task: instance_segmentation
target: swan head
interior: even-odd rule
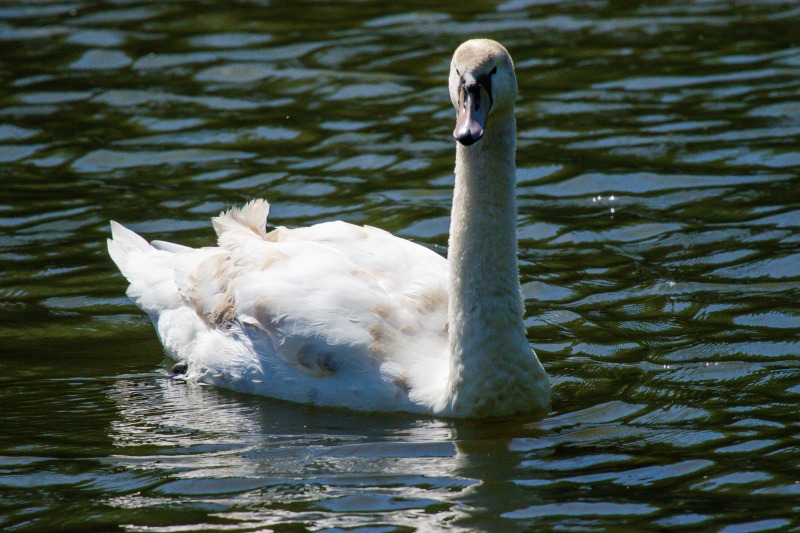
[[[487,39],[474,39],[465,42],[456,49],[450,66],[449,87],[450,97],[457,114],[456,126],[453,135],[456,140],[463,145],[469,146],[481,139],[491,115],[503,112],[512,112],[517,93],[517,84],[512,60],[507,50],[498,42]]]

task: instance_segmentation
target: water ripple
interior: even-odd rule
[[[0,529],[18,530],[82,529],[151,531],[327,528],[385,530],[610,529],[641,530],[685,528],[727,532],[798,528],[797,406],[800,395],[800,321],[799,165],[797,6],[786,2],[580,3],[507,0],[478,7],[446,2],[420,9],[387,3],[304,5],[256,2],[183,4],[130,1],[108,5],[72,0],[56,3],[11,1],[0,6],[4,82],[0,88],[0,338],[0,414]],[[546,418],[465,422],[316,410],[168,380],[160,346],[150,324],[124,298],[125,284],[104,251],[108,219],[117,219],[150,237],[206,247],[215,241],[207,218],[255,196],[270,198],[270,223],[292,226],[336,219],[378,226],[446,253],[453,174],[452,110],[444,84],[452,50],[463,38],[492,34],[512,50],[518,76],[518,186],[520,267],[529,338],[554,381],[554,411]]]

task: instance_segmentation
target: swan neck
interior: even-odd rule
[[[449,257],[451,292],[458,306],[453,311],[464,320],[479,320],[475,315],[463,311],[503,305],[510,300],[519,301],[519,281],[517,257],[517,230],[515,144],[515,126],[512,118],[507,127],[492,132],[476,144],[468,147],[458,144],[457,153],[455,187],[451,219]]]
[[[515,192],[516,175],[515,156],[515,124],[512,116],[502,126],[486,132],[483,139],[469,147],[457,145],[456,172],[448,257],[450,271],[449,342],[451,357],[450,381],[447,401],[454,414],[463,414],[463,410],[473,410],[503,386],[488,380],[486,376],[501,375],[500,367],[512,374],[518,366],[530,365],[531,357],[535,358],[528,344],[523,320],[524,308],[520,289],[517,256],[517,216]]]

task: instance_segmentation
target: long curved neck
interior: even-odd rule
[[[516,128],[512,109],[509,116],[492,116],[483,139],[468,148],[458,143],[456,152],[455,187],[451,219],[449,250],[449,316],[450,378],[445,400],[451,410],[456,412],[473,408],[486,394],[481,385],[496,389],[497,383],[487,383],[487,377],[495,374],[499,366],[508,366],[508,361],[530,360],[532,354],[525,335],[517,256],[517,234],[515,143]]]
[[[491,130],[477,143],[468,147],[458,144],[456,152],[455,186],[451,218],[449,250],[451,317],[458,323],[477,318],[471,311],[491,311],[493,306],[507,302],[508,296],[513,295],[513,302],[519,301],[519,286],[517,256],[517,234],[515,142],[515,125],[512,117],[505,128]],[[461,337],[470,332],[455,330],[451,336],[451,345],[467,340]]]

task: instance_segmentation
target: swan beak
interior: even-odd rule
[[[460,93],[460,105],[457,111],[457,117],[455,129],[453,133],[454,138],[460,143],[465,146],[470,146],[479,140],[483,135],[489,109],[489,98],[483,99],[484,88],[478,85],[462,87]]]

